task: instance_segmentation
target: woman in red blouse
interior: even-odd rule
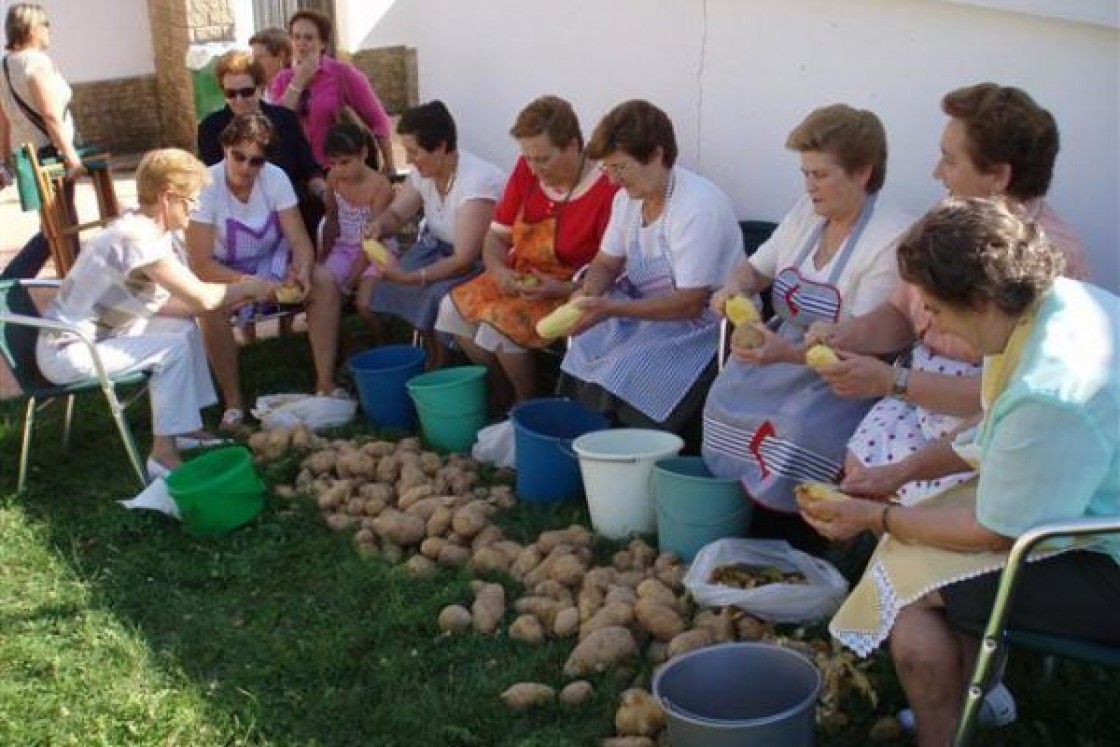
[[[578,120],[569,102],[554,96],[543,96],[522,109],[510,131],[522,153],[497,207],[483,248],[484,274],[455,288],[442,302],[435,328],[454,336],[471,360],[489,367],[498,386],[498,402],[510,398],[517,402],[533,397],[535,375],[531,350],[548,344],[534,332],[535,323],[562,304],[577,287],[570,278],[596,255],[609,218],[615,188],[586,155]]]

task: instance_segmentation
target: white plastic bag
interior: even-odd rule
[[[514,468],[516,464],[514,431],[512,421],[506,420],[493,425],[485,427],[478,431],[477,440],[472,449],[472,457],[479,461],[492,463],[500,467]]]
[[[743,539],[721,539],[704,546],[696,555],[684,579],[684,585],[701,606],[736,606],[762,619],[786,623],[813,622],[831,616],[845,599],[849,587],[843,576],[828,562],[793,548],[783,540]],[[742,589],[708,582],[713,572],[720,567],[739,563],[776,568],[784,572],[800,572],[807,578],[807,584],[769,584],[750,589]]]
[[[252,413],[261,423],[262,429],[289,428],[302,423],[315,430],[343,425],[354,419],[358,404],[351,400],[334,397],[302,394],[278,394],[258,397]]]

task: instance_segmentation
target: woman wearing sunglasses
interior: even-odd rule
[[[345,396],[333,380],[337,342],[340,297],[330,271],[314,263],[314,250],[298,211],[295,191],[282,170],[267,160],[266,154],[277,138],[268,118],[258,112],[237,115],[221,135],[224,159],[209,169],[212,182],[202,193],[187,230],[186,239],[192,266],[202,279],[224,283],[248,275],[299,288],[306,299],[308,328],[315,371],[315,391]],[[243,421],[245,408],[239,378],[236,343],[226,314],[212,313],[199,317],[207,350],[225,405],[220,427],[234,431]]]
[[[266,72],[261,62],[244,51],[236,50],[223,55],[216,64],[215,76],[224,93],[227,105],[209,115],[199,123],[197,137],[199,157],[209,167],[222,160],[225,156],[220,140],[221,134],[236,115],[259,112],[268,118],[276,133],[276,142],[268,154],[270,160],[282,169],[288,177],[296,191],[300,211],[309,234],[313,234],[324,213],[323,197],[326,187],[323,171],[316,162],[295,114],[286,108],[262,101],[261,95],[266,82]]]

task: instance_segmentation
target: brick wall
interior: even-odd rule
[[[378,96],[390,114],[399,114],[405,109],[418,104],[417,49],[403,46],[395,46],[360,51],[353,54],[351,60],[370,80]]]
[[[157,77],[153,74],[147,76],[77,84],[73,86],[73,112],[78,129],[85,141],[107,147],[114,153],[133,153],[146,151],[162,144]]]

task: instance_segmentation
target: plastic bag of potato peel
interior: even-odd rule
[[[843,602],[848,592],[848,584],[842,575],[828,562],[793,548],[783,540],[745,539],[721,539],[704,546],[695,557],[684,579],[684,584],[699,605],[706,606],[736,606],[759,618],[775,622],[788,623],[814,622],[831,616]],[[737,564],[775,568],[785,572],[800,572],[808,583],[771,583],[747,589],[711,583],[713,572],[720,567]]]

